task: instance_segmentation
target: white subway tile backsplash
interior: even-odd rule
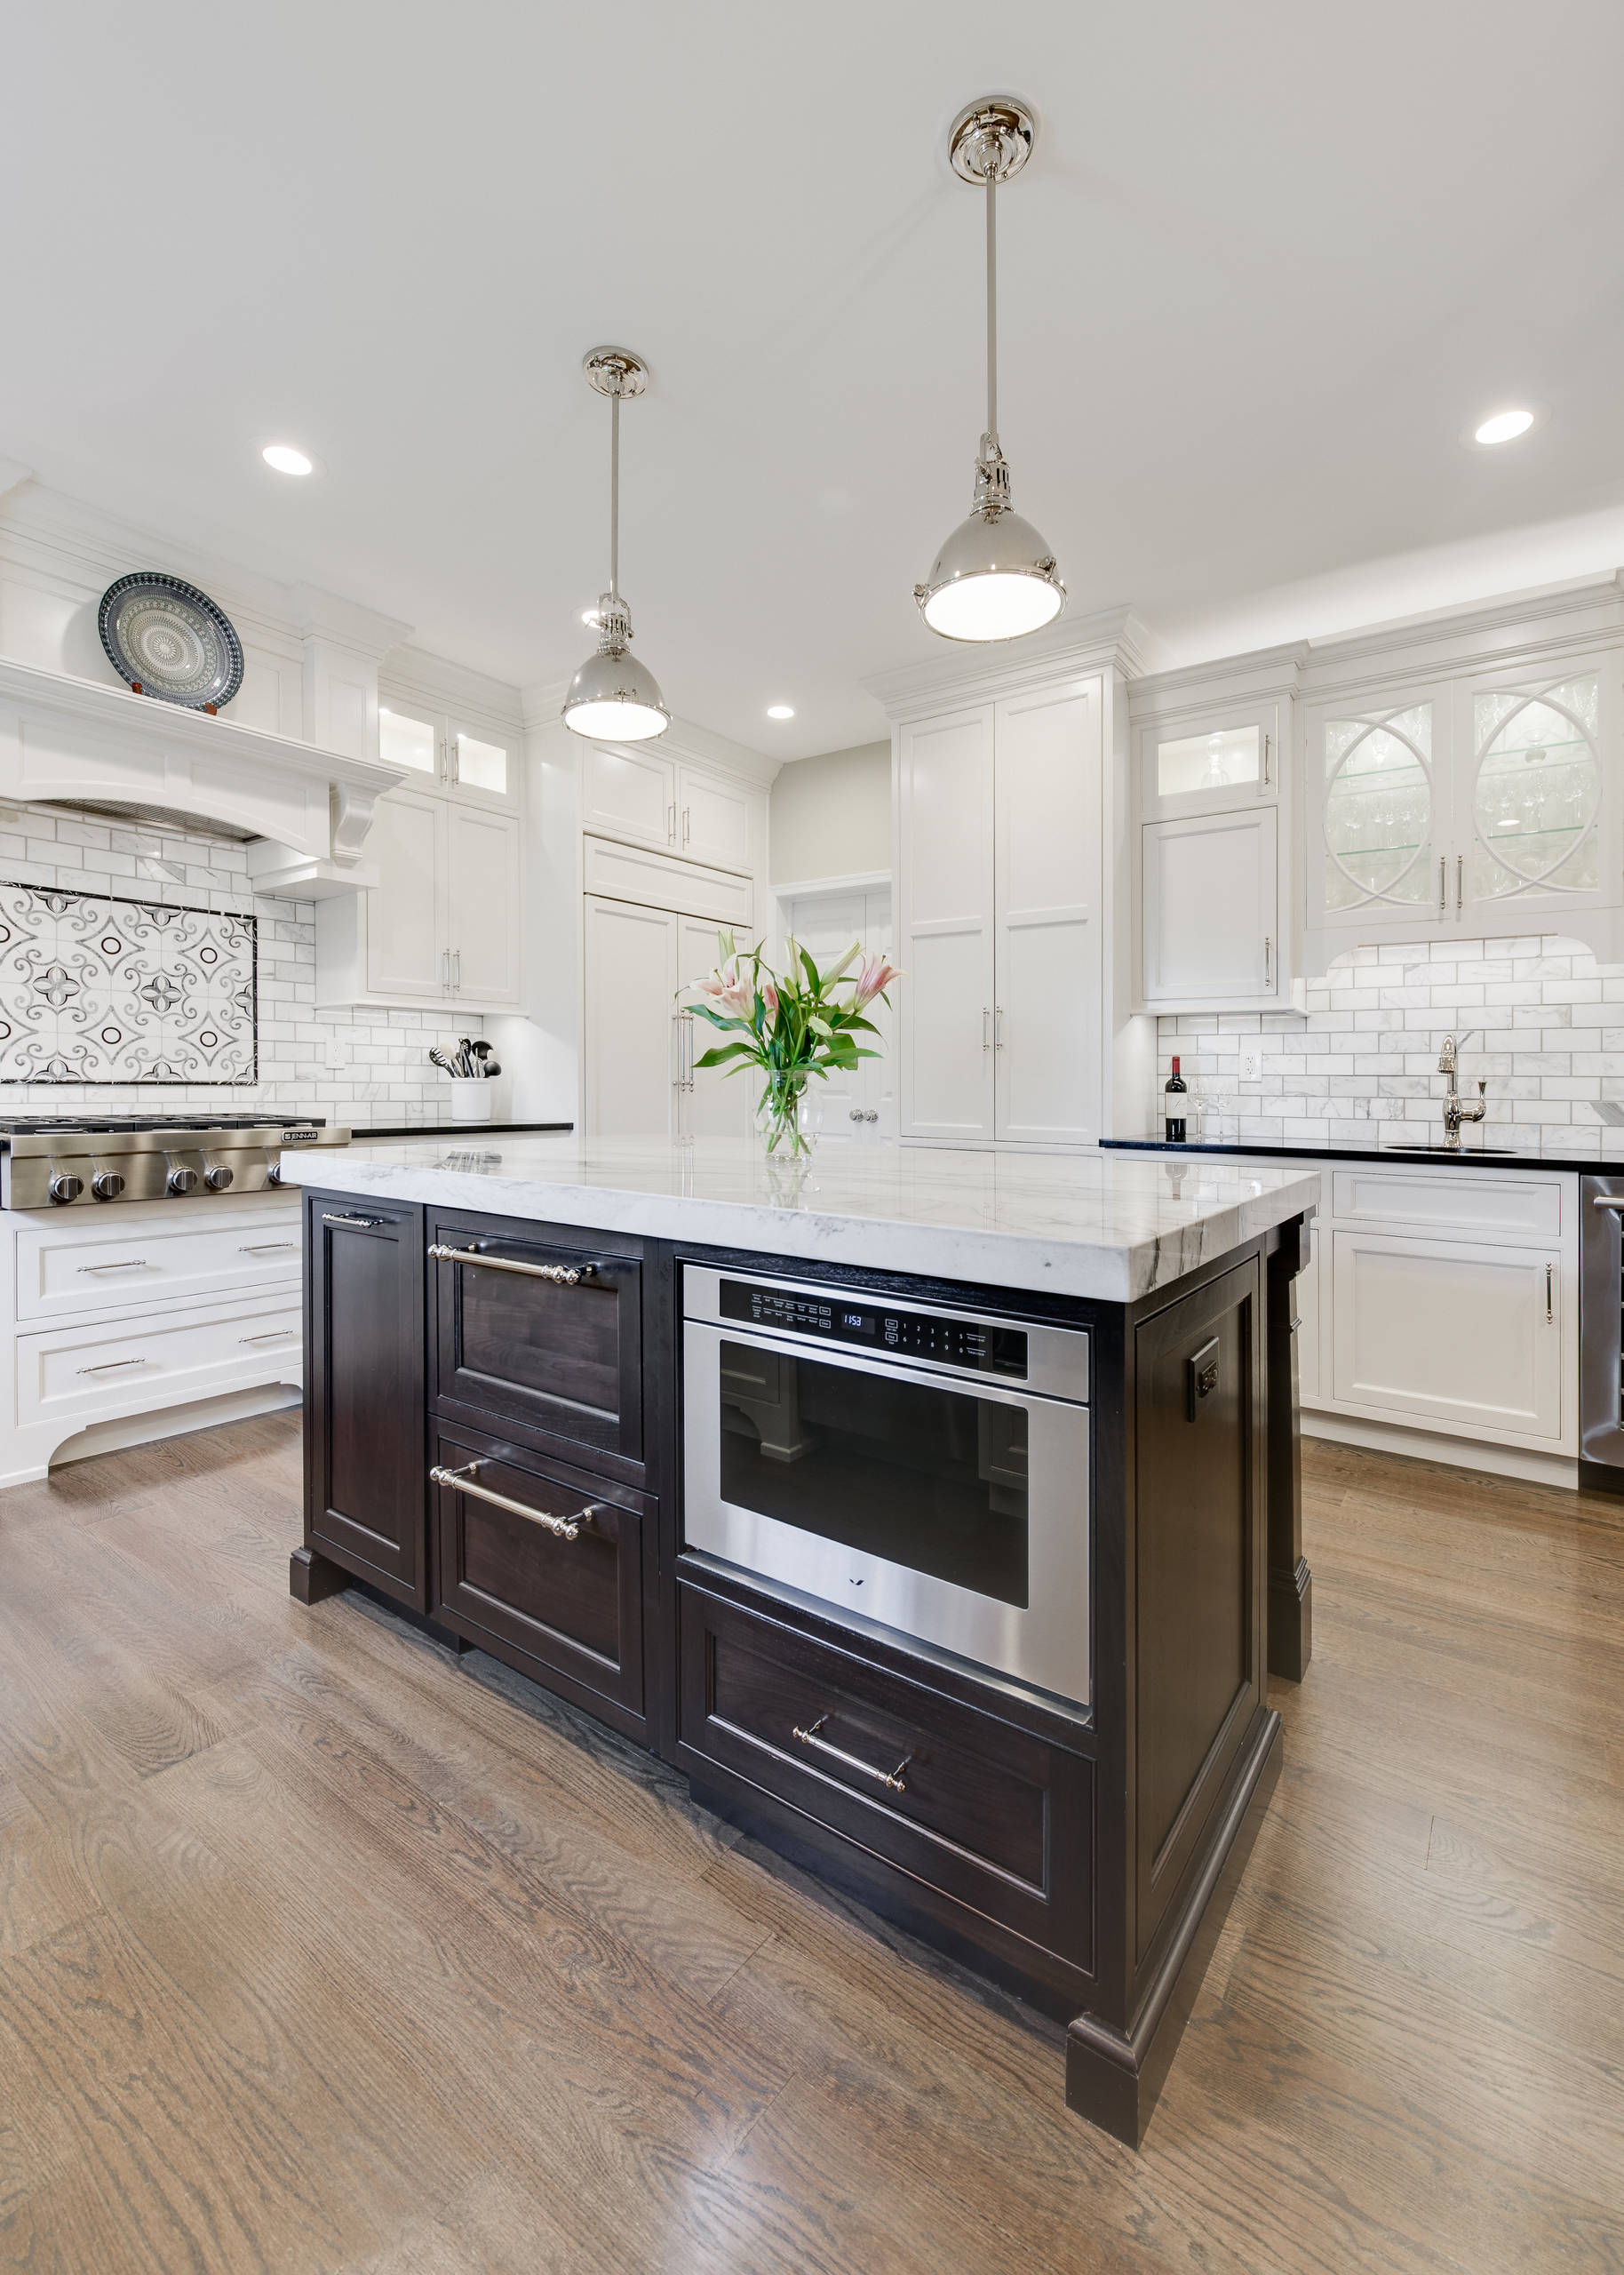
[[[404,1123],[449,1116],[450,1087],[426,1051],[481,1025],[465,1015],[346,1008],[326,1013],[314,1010],[314,918],[307,906],[250,894],[244,845],[197,832],[102,826],[45,808],[0,806],[0,878],[76,892],[107,892],[151,904],[194,906],[259,919],[259,1079],[253,1082],[6,1082],[0,1090],[0,1107],[8,1112],[58,1114],[156,1109],[321,1113],[331,1120]],[[336,1036],[343,1045],[346,1063],[335,1070],[325,1066],[327,1044]]]
[[[1339,959],[1324,978],[1308,981],[1304,1012],[1183,1015],[1158,1019],[1158,1089],[1175,1050],[1192,1093],[1189,1118],[1210,1137],[1286,1143],[1390,1141],[1441,1135],[1445,1082],[1436,1066],[1446,1034],[1459,1041],[1461,1090],[1470,1097],[1485,1079],[1489,1123],[1515,1130],[1518,1142],[1585,1155],[1603,1149],[1596,1101],[1624,1098],[1624,966],[1602,965],[1582,944],[1554,935],[1539,940],[1454,941],[1357,948]],[[1260,1079],[1242,1082],[1238,1058],[1246,1035],[1257,1036],[1262,1056]]]

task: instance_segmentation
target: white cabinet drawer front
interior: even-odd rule
[[[302,1334],[300,1297],[291,1291],[275,1299],[231,1308],[165,1313],[155,1320],[18,1336],[16,1342],[18,1418],[23,1424],[73,1414],[146,1410],[266,1377],[271,1361],[287,1361],[290,1379],[297,1379]]]
[[[1475,1426],[1489,1437],[1505,1434],[1556,1439],[1561,1435],[1562,1267],[1559,1254],[1417,1239],[1362,1232],[1333,1233],[1332,1394],[1339,1401],[1414,1417]]]
[[[1496,1177],[1473,1167],[1437,1172],[1381,1169],[1343,1169],[1333,1173],[1332,1215],[1340,1221],[1362,1219],[1391,1225],[1414,1225],[1440,1232],[1479,1232],[1509,1239],[1550,1242],[1559,1239],[1563,1225],[1563,1185],[1560,1177]]]
[[[708,919],[720,925],[748,927],[752,920],[752,889],[751,879],[587,835],[584,842],[585,892]]]
[[[20,1321],[51,1319],[214,1295],[229,1296],[275,1282],[299,1279],[302,1267],[299,1217],[296,1209],[278,1209],[272,1213],[236,1213],[231,1221],[123,1225],[115,1217],[97,1237],[85,1237],[78,1226],[21,1231],[17,1236],[17,1313]]]

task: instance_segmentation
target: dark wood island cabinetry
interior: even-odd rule
[[[1285,1217],[1132,1300],[1091,1298],[347,1192],[307,1193],[306,1539],[293,1559],[293,1592],[310,1602],[355,1578],[378,1588],[461,1644],[483,1649],[677,1765],[703,1802],[1066,2025],[1068,2099],[1123,2140],[1140,2138],[1278,1765],[1278,1718],[1266,1707],[1271,1540],[1295,1545],[1295,1511],[1270,1507],[1270,1493],[1294,1490],[1294,1414],[1270,1410],[1269,1320],[1300,1260],[1301,1219]],[[1026,1408],[995,1384],[997,1335],[1063,1327],[1087,1358],[1073,1410],[1086,1407],[1086,1454],[1042,1520],[1085,1529],[1077,1617],[1087,1696],[1065,1697],[692,1544],[683,1517],[684,1291],[692,1276],[792,1292],[809,1319],[915,1321],[929,1351],[956,1316],[1001,1323],[974,1346],[991,1388],[928,1380],[928,1358],[909,1366],[1005,1536],[1019,1541],[1028,1523]],[[783,1470],[830,1429],[819,1356],[777,1382],[773,1337],[725,1383]],[[871,1363],[833,1387],[861,1421]],[[917,1462],[888,1473],[902,1500],[918,1493]],[[1001,1585],[1014,1631],[1025,1583]],[[955,1502],[941,1500],[939,1532],[963,1525]]]

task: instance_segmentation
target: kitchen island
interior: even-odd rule
[[[1140,2138],[1279,1766],[1278,1718],[1265,1704],[1266,1672],[1300,1675],[1308,1652],[1308,1587],[1299,1535],[1292,1295],[1315,1185],[1293,1170],[850,1145],[788,1165],[741,1145],[469,1137],[357,1147],[307,1169],[306,1537],[292,1561],[292,1592],[307,1603],[359,1580],[455,1644],[487,1650],[681,1768],[699,1800],[1066,2025],[1067,2098],[1122,2139]]]

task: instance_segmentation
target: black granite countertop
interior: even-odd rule
[[[1101,1139],[1101,1149],[1128,1150],[1175,1156],[1248,1157],[1317,1161],[1388,1161],[1410,1165],[1453,1165],[1624,1175],[1624,1130],[1604,1132],[1612,1152],[1579,1155],[1465,1143],[1456,1151],[1440,1144],[1432,1146],[1363,1145],[1335,1142],[1321,1144],[1286,1144],[1264,1140],[1199,1140],[1171,1145],[1163,1140],[1145,1138]]]
[[[351,1137],[358,1142],[397,1138],[422,1138],[434,1139],[478,1137],[497,1134],[566,1132],[575,1127],[569,1121],[533,1123],[445,1122],[395,1126],[351,1127]]]

